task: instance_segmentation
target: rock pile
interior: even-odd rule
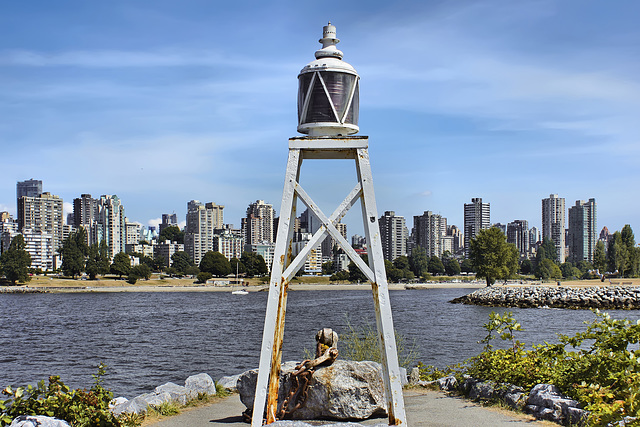
[[[451,300],[450,302],[476,305],[529,308],[538,307],[585,309],[593,308],[604,309],[640,309],[640,287],[634,286],[616,286],[577,288],[536,286],[518,287],[506,287],[494,286],[477,290],[467,295]]]
[[[216,387],[214,382],[208,374],[201,373],[196,375],[188,377],[184,386],[169,382],[155,388],[154,392],[142,394],[130,400],[120,397],[114,399],[111,411],[117,415],[123,413],[134,413],[138,414],[146,411],[149,406],[158,406],[166,402],[173,402],[184,405],[188,401],[197,398],[198,394],[203,393],[211,395],[216,395]]]
[[[461,393],[473,400],[484,401],[501,401],[513,409],[522,410],[533,415],[538,419],[543,419],[567,425],[585,425],[589,412],[580,408],[578,402],[561,395],[556,386],[548,384],[537,384],[527,395],[522,388],[509,384],[502,384],[489,381],[482,381],[469,377],[460,385],[454,376],[448,376],[429,383],[421,381],[421,385],[435,384],[442,390]]]

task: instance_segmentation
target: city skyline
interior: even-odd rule
[[[630,1],[617,2],[614,7],[573,1],[559,3],[542,1],[431,2],[372,3],[356,2],[329,11],[324,4],[215,4],[199,1],[181,5],[158,2],[87,4],[75,1],[55,6],[44,1],[34,4],[10,3],[2,17],[0,56],[4,77],[0,82],[0,137],[3,142],[3,173],[0,182],[0,209],[16,214],[15,183],[33,178],[44,181],[44,190],[63,198],[67,209],[80,194],[117,194],[127,208],[126,216],[145,225],[175,211],[183,224],[189,199],[225,204],[225,222],[238,225],[249,202],[264,199],[279,212],[288,137],[296,136],[297,74],[313,57],[322,28],[330,20],[336,27],[344,57],[361,74],[359,135],[368,135],[379,216],[389,210],[407,218],[429,211],[447,218],[449,224],[463,225],[463,204],[478,196],[491,205],[491,223],[524,220],[541,229],[540,200],[556,193],[570,204],[595,197],[598,202],[598,229],[620,230],[626,224],[640,228],[640,199],[628,196],[627,188],[640,181],[637,115],[640,111],[637,49],[640,33],[634,22],[640,5]],[[342,198],[352,187],[351,167],[336,166],[315,175],[335,178],[346,187],[309,183],[310,194],[322,207]],[[346,218],[350,234],[362,234],[360,227]]]

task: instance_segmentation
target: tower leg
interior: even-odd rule
[[[276,416],[282,348],[284,329],[288,283],[281,275],[291,261],[293,229],[293,223],[296,217],[296,200],[295,187],[299,178],[301,161],[300,150],[290,148],[289,153],[277,234],[274,255],[274,260],[271,271],[269,291],[256,389],[253,409],[251,427],[258,427],[262,425],[265,402],[268,396],[267,413],[267,424],[274,422]]]
[[[377,328],[380,340],[383,377],[388,408],[389,425],[406,425],[406,419],[395,337],[382,248],[370,163],[367,148],[357,150],[356,162],[358,177],[363,186],[362,209],[363,221],[368,248],[369,264],[374,273],[376,281],[371,283],[373,294]]]

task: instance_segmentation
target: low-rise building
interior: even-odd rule
[[[153,254],[154,258],[161,256],[165,262],[164,266],[170,267],[173,262],[171,258],[173,254],[179,251],[184,251],[186,245],[173,242],[171,242],[167,240],[167,241],[156,243],[158,244],[153,245]]]

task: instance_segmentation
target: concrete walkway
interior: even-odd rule
[[[408,427],[425,427],[429,426],[440,427],[472,427],[489,426],[493,427],[532,426],[558,426],[552,423],[537,421],[532,417],[498,409],[484,407],[464,399],[448,396],[441,392],[422,389],[418,390],[404,390]],[[232,396],[208,406],[189,410],[170,418],[149,425],[156,427],[191,427],[210,426],[247,427],[249,424],[243,422],[240,415],[245,408],[236,394]],[[386,424],[386,419],[379,419],[369,420],[360,423],[366,426],[378,425],[382,423]],[[328,421],[320,424],[333,424]]]

